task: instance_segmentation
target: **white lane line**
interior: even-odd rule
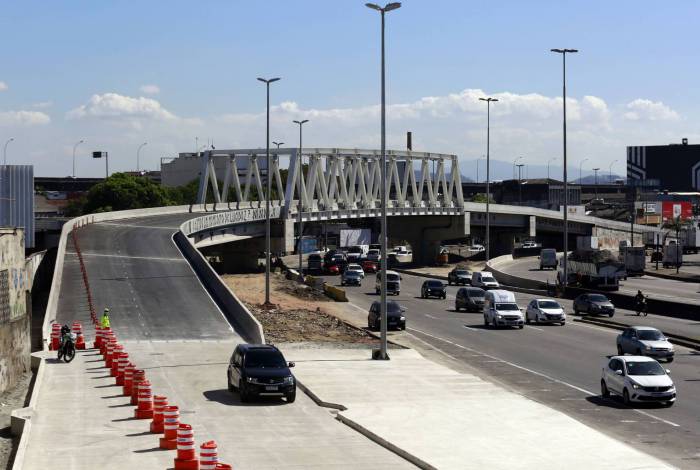
[[[588,390],[555,378],[543,373],[530,369],[520,365],[482,352],[459,344],[444,338],[439,337],[415,328],[407,328],[408,331],[415,331],[421,334],[471,352],[478,353],[484,356],[511,366],[515,368],[523,370],[565,386],[577,390],[590,396],[598,396],[598,395]],[[650,417],[656,420],[675,427],[680,427],[680,425],[640,410],[632,408],[632,410],[643,415]]]
[[[468,330],[482,333],[483,331],[483,330],[470,327],[466,325],[463,325],[464,328]]]
[[[438,318],[432,315],[428,314],[425,314],[423,315],[432,319],[438,320]]]
[[[540,331],[544,331],[544,329],[536,327],[531,326],[527,326],[527,328],[536,330]]]
[[[608,333],[616,336],[620,334],[618,330],[613,330],[609,328],[606,328],[589,325],[578,322],[574,320],[575,321],[569,322],[566,323],[568,324],[583,327],[599,331]]]

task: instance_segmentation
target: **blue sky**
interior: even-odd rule
[[[108,150],[115,170],[135,167],[135,149],[144,141],[150,142],[142,154],[147,167],[155,169],[160,158],[193,149],[195,135],[203,142],[212,137],[217,147],[264,146],[264,90],[256,76],[280,76],[283,80],[273,86],[273,139],[296,144],[296,132],[290,119],[310,118],[304,142],[313,147],[378,147],[379,16],[358,1],[272,1],[264,2],[221,1],[5,2],[0,20],[0,140],[15,137],[7,152],[11,163],[34,163],[37,175],[68,175],[73,142],[86,139],[77,175],[101,175],[102,165],[85,159],[88,150]],[[387,17],[389,125],[389,144],[401,148],[406,130],[413,130],[417,149],[458,154],[465,161],[483,154],[485,114],[473,101],[485,93],[501,97],[493,112],[493,158],[508,161],[521,153],[530,164],[542,164],[560,153],[561,66],[559,57],[547,51],[553,47],[577,47],[582,51],[568,60],[568,86],[572,104],[572,160],[590,157],[591,167],[624,158],[625,145],[669,143],[684,137],[699,143],[697,24],[700,8],[698,2],[604,1],[408,1]]]

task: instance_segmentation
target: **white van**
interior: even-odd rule
[[[477,287],[481,288],[485,290],[490,289],[498,289],[500,286],[493,276],[492,272],[483,271],[478,272],[472,272],[472,279],[471,283],[472,287]]]
[[[550,248],[543,248],[540,253],[540,270],[547,268],[551,268],[555,270],[558,268],[558,261],[556,251],[556,249]]]
[[[515,295],[511,292],[499,289],[486,291],[485,297],[484,310],[484,323],[486,326],[491,325],[495,328],[502,326],[518,326],[521,330],[524,326],[524,319],[521,311],[516,302]]]

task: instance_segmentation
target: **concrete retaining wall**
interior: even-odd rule
[[[542,290],[547,288],[547,284],[537,280],[523,278],[511,275],[499,269],[498,267],[513,261],[513,255],[504,255],[492,259],[488,262],[486,270],[492,272],[497,281],[508,286],[518,287],[528,289]]]
[[[229,322],[246,341],[253,343],[265,343],[264,334],[262,326],[252,314],[227,286],[202,255],[194,246],[191,240],[179,230],[172,238],[185,257],[206,289],[222,311]]]

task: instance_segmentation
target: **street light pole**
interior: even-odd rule
[[[270,79],[258,78],[256,79],[266,84],[266,94],[267,98],[266,115],[266,192],[266,247],[265,278],[265,304],[267,307],[270,303],[270,274],[271,250],[270,203],[271,184],[270,169],[270,147],[269,134],[270,112],[270,84],[281,79],[279,78],[272,78]]]
[[[4,165],[7,165],[7,148],[10,142],[14,141],[14,140],[13,136],[12,138],[8,139],[5,144],[4,146],[3,159]]]
[[[299,151],[297,157],[298,168],[297,169],[298,173],[297,177],[298,187],[298,234],[298,248],[299,280],[303,281],[302,249],[303,226],[302,215],[302,168],[303,170],[302,161],[302,128],[303,124],[308,122],[308,120],[294,120],[293,122],[299,125]]]
[[[566,120],[566,53],[577,53],[578,49],[551,49],[551,52],[562,54],[563,64],[563,151],[563,168],[564,200],[563,223],[563,279],[562,286],[566,288],[568,280],[568,265],[567,261],[568,253],[568,201],[569,197],[568,190],[567,163],[567,143]]]
[[[487,142],[486,165],[486,219],[485,248],[485,262],[488,263],[490,258],[490,104],[493,102],[498,102],[498,99],[490,97],[484,98],[479,97],[479,100],[487,102]]]
[[[79,140],[81,141],[76,142],[73,147],[73,157],[72,161],[73,165],[72,177],[74,178],[76,177],[75,164],[75,156],[77,147],[81,144],[84,143],[84,140]]]
[[[513,179],[517,178],[516,177],[516,163],[520,160],[524,158],[524,157],[520,156],[522,157],[517,157],[513,162],[513,170],[512,175],[513,173]]]
[[[137,172],[140,172],[140,152],[143,147],[147,145],[147,142],[144,142],[138,147],[137,152]]]
[[[549,181],[550,177],[550,163],[558,159],[558,157],[554,157],[550,159],[547,164],[547,178]]]
[[[618,160],[616,159],[611,162],[609,166],[609,183],[612,183],[612,167]]]
[[[278,147],[276,148],[279,149],[281,145],[285,144],[283,143],[285,142],[273,142],[275,141],[271,142]]]
[[[381,180],[382,184],[381,191],[381,274],[380,286],[381,290],[380,329],[380,350],[378,359],[383,360],[389,359],[387,352],[387,300],[386,295],[387,281],[386,277],[387,273],[387,220],[386,211],[387,197],[386,174],[386,114],[385,103],[386,99],[385,86],[385,13],[397,9],[401,7],[401,3],[397,2],[385,4],[384,8],[372,3],[366,3],[366,7],[379,11],[381,16],[381,162]]]
[[[521,175],[521,171],[524,164],[523,165],[522,163],[517,165],[518,169],[518,178],[519,198],[519,205],[522,206],[522,192]]]

